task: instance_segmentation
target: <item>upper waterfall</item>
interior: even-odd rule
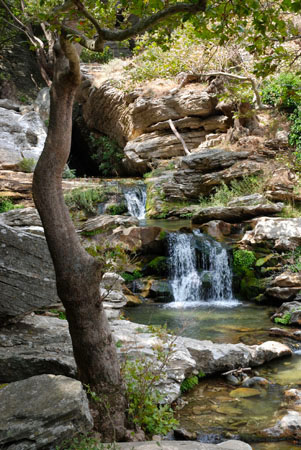
[[[128,188],[124,191],[124,195],[127,202],[128,212],[129,210],[130,215],[135,217],[141,220],[145,218],[146,195],[146,187],[142,185],[135,185],[134,187]]]

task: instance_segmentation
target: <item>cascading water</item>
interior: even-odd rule
[[[175,233],[169,234],[169,255],[170,283],[174,301],[173,306],[179,307],[209,305],[227,307],[234,306],[240,303],[233,297],[232,290],[232,273],[228,258],[227,251],[219,242],[212,240],[198,232],[193,234]]]
[[[144,186],[137,185],[132,188],[127,189],[124,193],[125,198],[127,202],[128,210],[131,216],[133,216],[141,220],[145,218],[146,195],[146,187]]]

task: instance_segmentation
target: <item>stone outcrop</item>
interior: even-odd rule
[[[39,158],[43,148],[46,136],[46,131],[44,123],[38,114],[34,110],[23,115],[18,107],[6,109],[3,103],[0,107],[0,126],[1,130],[0,145],[0,169],[14,169],[18,167],[18,163],[24,158],[32,158],[36,160]]]
[[[238,440],[228,440],[222,443],[218,444],[214,444],[202,443],[194,441],[189,441],[162,441],[140,442],[118,443],[118,447],[122,450],[130,450],[134,449],[147,450],[156,450],[159,448],[163,450],[252,450],[252,447],[248,444]],[[104,449],[110,450],[110,444],[104,444]]]
[[[75,365],[72,354],[71,342],[66,321],[51,317],[31,315],[26,317],[17,325],[0,329],[0,383],[11,382],[35,375],[46,373],[61,374],[74,377]],[[291,354],[291,350],[286,346],[277,342],[269,341],[257,346],[249,346],[242,344],[215,344],[210,341],[200,341],[193,339],[179,337],[175,339],[171,336],[168,342],[172,341],[174,345],[167,365],[164,369],[165,375],[157,386],[169,402],[175,400],[180,394],[180,386],[182,381],[193,373],[197,373],[201,370],[207,374],[211,374],[245,366],[256,366],[272,359]],[[116,320],[111,322],[111,327],[115,340],[121,344],[117,349],[121,359],[136,358],[143,355],[154,360],[155,365],[155,349],[159,345],[166,349],[167,344],[151,333],[147,327],[135,324],[125,320]]]
[[[192,219],[192,223],[196,224],[200,224],[208,222],[212,220],[221,220],[225,222],[237,223],[257,217],[261,216],[274,215],[279,214],[282,210],[284,206],[284,203],[270,204],[265,203],[263,204],[259,204],[252,206],[238,206],[216,207],[210,207],[201,209],[193,215]]]
[[[79,433],[87,433],[93,428],[93,420],[89,408],[88,400],[82,385],[79,381],[59,375],[45,374],[46,375],[35,376],[25,380],[12,383],[0,389],[0,448],[30,450],[52,448]]]
[[[241,241],[242,244],[253,245],[258,245],[263,243],[276,250],[285,251],[292,250],[301,245],[301,218],[295,218],[288,219],[280,218],[272,218],[262,217],[254,220],[252,223],[253,229],[246,232]]]
[[[60,303],[56,293],[55,276],[52,262],[46,242],[43,237],[15,228],[5,225],[0,222],[0,289],[1,293],[0,310],[0,326],[11,320],[15,320],[32,311],[44,309]]]
[[[97,234],[97,232],[111,231],[115,228],[121,226],[126,227],[130,227],[134,225],[138,225],[139,221],[134,217],[130,217],[115,215],[111,216],[106,214],[107,215],[99,215],[87,220],[81,228],[81,232],[85,235],[93,234]]]

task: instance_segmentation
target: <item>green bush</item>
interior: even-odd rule
[[[139,270],[135,270],[131,273],[125,272],[121,273],[121,275],[126,282],[130,282],[140,278],[143,276],[141,272]]]
[[[95,137],[92,133],[89,138],[93,153],[91,157],[98,165],[98,168],[101,174],[105,176],[113,175],[118,176],[119,172],[119,167],[121,164],[122,159],[124,155],[122,150],[119,146],[116,141],[113,140],[106,136]]]
[[[180,388],[182,393],[183,393],[187,392],[191,390],[198,384],[199,380],[197,376],[192,376],[190,377],[185,379],[182,383]]]
[[[245,273],[245,272],[253,267],[256,261],[256,257],[252,251],[239,249],[239,250],[234,251],[233,256],[233,268],[235,273],[240,275]]]
[[[290,321],[291,317],[291,314],[289,313],[287,313],[282,316],[284,317],[276,317],[274,320],[275,323],[278,323],[284,325],[288,325]]]
[[[72,209],[82,209],[88,212],[95,213],[96,211],[96,205],[101,202],[105,201],[105,194],[100,186],[99,188],[94,188],[86,189],[78,188],[74,189],[66,194],[65,195],[65,201],[68,207]]]
[[[32,158],[23,158],[18,164],[19,169],[23,172],[29,173],[33,172],[36,164],[36,160]]]
[[[167,258],[164,256],[158,256],[148,263],[148,268],[149,266],[150,270],[156,274],[161,274],[166,272],[167,270]]]
[[[6,212],[11,210],[15,208],[15,206],[11,201],[11,200],[6,197],[1,197],[0,200],[0,213]]]
[[[120,203],[122,204],[115,204],[109,205],[106,209],[106,213],[113,215],[121,215],[127,212],[128,210],[127,205],[124,203]]]
[[[80,56],[82,62],[87,63],[93,63],[106,64],[111,60],[115,57],[114,56],[110,48],[109,47],[105,47],[102,53],[100,52],[94,52],[87,49],[83,48]]]
[[[208,198],[200,197],[200,205],[205,208],[211,206],[223,206],[227,205],[230,201],[237,197],[259,193],[263,191],[264,181],[262,177],[254,176],[246,176],[239,180],[237,179],[232,180],[228,186],[223,181],[221,185],[217,187],[215,193]]]
[[[72,179],[76,178],[76,169],[71,169],[66,165],[63,172],[62,178],[65,179]]]

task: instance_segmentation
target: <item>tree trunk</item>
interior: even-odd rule
[[[75,93],[80,81],[79,59],[73,44],[61,37],[60,45],[56,49],[55,70],[51,93],[51,103],[48,133],[44,148],[35,170],[33,182],[33,196],[43,224],[48,245],[54,264],[58,294],[65,308],[68,322],[79,379],[100,397],[97,407],[100,419],[99,430],[106,440],[120,440],[124,434],[125,413],[126,403],[115,344],[112,337],[100,294],[99,283],[103,273],[101,265],[82,248],[65,204],[62,189],[62,173],[70,152],[72,125],[72,110]]]

